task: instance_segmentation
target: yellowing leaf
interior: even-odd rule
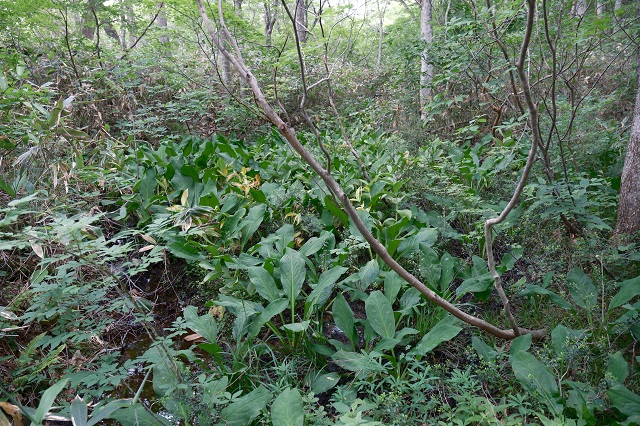
[[[157,243],[155,239],[148,235],[144,234],[140,234],[140,237],[151,244],[157,245]]]
[[[11,404],[7,402],[0,401],[0,409],[4,410],[8,414],[13,418],[14,426],[23,426],[20,410],[18,406]],[[12,426],[8,421],[5,423],[6,417],[3,416],[5,420],[2,420],[2,417],[0,417],[0,426]]]
[[[184,337],[184,340],[188,342],[195,341],[203,338],[204,337],[197,333],[193,333],[195,334],[191,334]]]
[[[145,252],[150,250],[154,248],[156,246],[154,245],[149,245],[145,246],[140,249],[139,248],[139,253]]]
[[[44,252],[42,246],[39,244],[31,242],[31,248],[32,248],[36,255],[42,259],[44,259]]]
[[[188,188],[186,189],[185,189],[181,197],[181,204],[182,206],[186,206],[187,201],[188,197],[188,192],[189,192]]]

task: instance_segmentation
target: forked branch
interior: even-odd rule
[[[438,295],[394,260],[383,245],[371,233],[359,217],[355,208],[342,188],[333,177],[303,146],[297,138],[294,129],[288,126],[276,112],[266,99],[255,77],[240,56],[232,54],[223,44],[221,36],[234,46],[234,40],[224,22],[222,14],[222,2],[218,0],[218,15],[220,36],[215,30],[208,17],[202,0],[196,0],[202,18],[212,40],[217,46],[219,50],[232,64],[253,92],[256,104],[263,110],[265,114],[291,146],[324,182],[327,187],[342,204],[345,212],[352,220],[358,230],[369,244],[374,252],[393,270],[422,294],[429,300],[463,321],[500,338],[512,339],[518,336],[514,330],[504,330],[482,319],[464,312],[453,304]],[[519,328],[519,333],[530,333],[535,338],[542,338],[545,334],[545,330],[530,330]]]

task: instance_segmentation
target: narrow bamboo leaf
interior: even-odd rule
[[[277,286],[271,274],[267,270],[262,267],[248,267],[248,274],[251,281],[259,295],[269,302],[272,302],[281,298],[284,293]]]
[[[365,302],[365,309],[369,323],[376,333],[383,338],[392,339],[395,333],[395,322],[394,313],[391,304],[381,291],[372,292]]]
[[[582,308],[586,310],[592,310],[597,304],[598,292],[590,277],[583,272],[580,268],[574,267],[569,273],[567,277],[568,285],[570,293],[575,303]]]
[[[98,406],[93,409],[91,417],[88,422],[86,426],[93,426],[97,424],[110,416],[114,412],[119,409],[130,405],[132,400],[114,400],[103,406]]]
[[[306,271],[304,259],[302,257],[298,252],[292,249],[288,249],[280,261],[280,266],[281,280],[285,294],[289,299],[292,304],[299,294],[305,281]]]
[[[122,425],[141,426],[150,426],[169,425],[169,421],[148,411],[145,407],[140,404],[129,405],[114,411],[108,418],[115,419]]]
[[[67,383],[69,379],[63,379],[52,386],[45,390],[42,396],[38,406],[34,414],[33,419],[36,424],[41,424],[52,406],[55,400],[59,393],[63,390]]]
[[[185,308],[184,313],[185,322],[187,326],[211,343],[216,343],[217,339],[218,329],[219,328],[216,319],[212,316],[208,314],[200,316],[198,315],[196,306],[189,306]]]
[[[237,399],[223,410],[220,415],[223,420],[220,424],[227,426],[245,426],[250,424],[252,420],[257,417],[271,399],[272,395],[264,386],[260,385],[259,387],[248,394]]]
[[[302,396],[298,390],[294,388],[295,389],[285,389],[274,401],[271,408],[271,412],[272,424],[275,426],[304,426],[304,413]]]
[[[410,353],[415,356],[421,356],[431,351],[440,344],[453,338],[463,329],[459,326],[460,320],[450,315],[448,315],[437,323],[421,340]]]

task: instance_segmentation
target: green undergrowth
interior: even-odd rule
[[[583,266],[535,277],[531,271],[542,271],[527,261],[516,215],[501,226],[499,267],[522,323],[547,328],[550,337],[534,344],[527,335],[510,342],[493,342],[432,305],[378,259],[323,185],[299,161],[274,131],[248,141],[216,135],[206,139],[193,136],[117,151],[107,170],[83,164],[69,178],[69,194],[51,199],[51,186],[34,180],[30,196],[20,186],[1,212],[2,249],[13,265],[3,276],[16,283],[28,275],[28,288],[3,299],[2,326],[4,353],[5,395],[12,403],[38,407],[24,410],[37,425],[57,397],[62,406],[57,412],[85,425],[110,417],[122,423],[171,424],[176,419],[192,424],[524,424],[634,424],[638,419],[637,360],[631,356],[638,338],[638,278],[610,279],[584,254]],[[331,170],[351,195],[365,224],[400,262],[439,295],[501,325],[506,323],[492,293],[493,282],[479,249],[483,244],[476,224],[462,229],[455,223],[484,217],[496,206],[482,194],[495,177],[474,169],[473,157],[480,146],[449,150],[450,163],[443,162],[423,179],[447,179],[459,193],[425,192],[414,179],[416,165],[433,162],[434,152],[412,155],[383,134],[357,131],[353,139],[373,178],[369,182],[338,138],[325,134],[327,148],[335,154]],[[169,327],[159,328],[155,319],[162,302],[140,286],[153,264],[186,263],[203,304],[184,308]],[[123,322],[150,335],[153,342],[137,359],[121,360],[111,330]],[[143,376],[127,399],[109,397],[137,369]],[[469,199],[468,209],[444,205],[442,210],[429,208],[445,197]],[[101,180],[97,196],[80,200],[76,188]],[[151,386],[154,402],[138,396]],[[541,183],[532,183],[527,191],[541,191]],[[602,226],[584,212],[585,223]],[[569,264],[558,260],[548,268]],[[189,284],[173,282],[185,291]]]

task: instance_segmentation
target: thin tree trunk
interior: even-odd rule
[[[637,65],[638,87],[636,97],[632,123],[630,131],[630,139],[626,155],[622,173],[619,204],[618,216],[615,233],[631,234],[640,231],[640,46],[637,52]],[[637,14],[640,16],[640,6]]]
[[[573,15],[580,18],[584,17],[587,11],[588,6],[587,1],[588,0],[575,0],[575,1],[572,8]]]
[[[308,6],[305,0],[296,0],[295,15],[295,30],[298,34],[298,38],[301,43],[305,43],[307,40],[307,33],[308,19],[307,10]]]
[[[614,11],[618,11],[622,6],[622,0],[615,0]]]
[[[596,3],[596,14],[599,16],[604,14],[605,10],[605,4],[602,0],[598,0]]]
[[[432,15],[432,5],[431,0],[422,0],[420,21],[421,37],[424,47],[421,57],[420,93],[419,91],[421,117],[423,120],[427,118],[427,112],[425,108],[432,96],[431,89],[431,85],[433,77],[433,66],[430,62],[428,52],[433,40]]]
[[[156,24],[164,31],[162,32],[166,31],[167,27],[167,16],[163,9],[158,15],[156,19]],[[162,43],[168,43],[169,39],[166,35],[161,35],[159,38],[159,42]],[[158,5],[162,8],[165,4],[161,3]]]
[[[265,36],[265,41],[266,47],[271,47],[272,43],[272,35],[275,24],[277,19],[278,5],[278,0],[274,0],[272,5],[270,6],[268,2],[264,2],[264,8],[265,12],[264,14]]]
[[[380,0],[377,0],[376,3],[378,11],[379,23],[379,29],[378,27],[379,35],[378,49],[377,62],[378,67],[381,65],[382,55],[383,38],[384,32],[384,17],[390,0],[386,0],[382,9],[380,7]]]

